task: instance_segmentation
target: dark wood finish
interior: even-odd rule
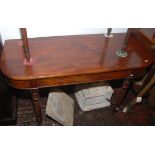
[[[141,42],[138,41],[134,35],[130,38],[126,50],[128,52],[128,56],[125,58],[121,58],[117,56],[116,51],[121,48],[124,41],[126,34],[114,34],[114,38],[106,38],[103,34],[91,35],[66,36],[29,39],[29,43],[30,47],[31,55],[34,61],[34,64],[30,66],[23,65],[23,60],[24,56],[22,51],[22,47],[20,43],[21,40],[10,40],[6,41],[3,52],[1,61],[2,71],[6,77],[8,84],[19,89],[28,89],[32,90],[32,95],[33,103],[38,123],[41,121],[41,108],[40,108],[38,88],[54,86],[73,84],[92,82],[125,78],[127,78],[130,76],[136,77],[144,73],[147,67],[152,64],[152,60],[147,48],[141,45]]]
[[[87,74],[81,75],[69,76],[48,78],[32,80],[27,80],[29,81],[23,80],[13,80],[7,79],[8,84],[18,89],[23,89],[40,88],[52,86],[58,86],[63,85],[76,84],[92,82],[103,81],[105,80],[120,79],[128,77],[132,74],[134,74],[134,77],[137,77],[144,74],[145,70],[143,69],[136,70],[136,69],[134,70],[129,70],[116,72],[98,73]]]
[[[31,92],[32,97],[31,95],[32,99],[32,101],[35,113],[37,122],[40,123],[42,122],[41,105],[40,104],[39,93],[39,89],[32,89],[30,90]]]
[[[30,63],[30,56],[29,45],[27,36],[27,32],[26,28],[20,28],[22,39],[23,43],[23,47],[25,58],[28,63]]]
[[[134,79],[134,78],[131,74],[129,77],[125,79],[122,85],[122,91],[123,89],[122,93],[123,92],[120,97],[119,99],[119,103],[116,104],[120,105],[124,102],[125,98],[128,93],[130,89],[130,87]]]

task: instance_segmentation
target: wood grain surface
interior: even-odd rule
[[[145,70],[152,62],[151,56],[147,48],[142,45],[134,36],[130,38],[129,43],[127,48],[128,56],[125,58],[121,58],[116,55],[116,50],[121,48],[126,34],[121,34],[117,33],[119,34],[114,34],[114,38],[106,38],[103,34],[89,35],[65,36],[50,37],[29,39],[29,43],[31,56],[34,62],[34,64],[30,66],[23,65],[24,55],[22,45],[20,39],[10,40],[6,40],[4,47],[1,60],[1,69],[3,73],[6,77],[11,85],[18,88],[32,88],[48,86],[57,85],[62,85],[67,84],[88,82],[95,81],[107,80],[122,78],[129,76],[131,74],[138,74]]]

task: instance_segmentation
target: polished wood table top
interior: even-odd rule
[[[35,88],[51,86],[70,84],[96,81],[116,79],[127,77],[132,74],[136,76],[144,71],[152,62],[151,56],[147,48],[144,47],[134,36],[130,38],[129,43],[127,48],[128,54],[127,58],[122,58],[116,55],[116,50],[121,48],[123,41],[125,37],[125,34],[121,34],[117,33],[119,34],[114,34],[114,38],[106,38],[104,34],[86,35],[64,36],[47,37],[39,38],[35,38],[29,39],[29,43],[31,56],[33,60],[33,64],[29,66],[23,64],[24,58],[23,50],[22,45],[20,39],[8,40],[5,43],[4,48],[1,59],[1,69],[2,73],[7,77],[8,83],[14,87],[21,89],[31,88]]]

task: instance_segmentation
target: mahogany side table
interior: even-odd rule
[[[18,89],[29,89],[32,95],[32,99],[37,122],[42,122],[41,108],[39,100],[39,88],[82,83],[93,82],[108,80],[119,79],[126,78],[125,83],[123,85],[124,88],[128,88],[130,80],[138,76],[142,75],[145,71],[152,63],[151,55],[148,51],[148,49],[139,42],[134,35],[129,39],[128,47],[127,48],[128,56],[124,58],[117,56],[116,50],[120,48],[125,37],[125,34],[117,33],[119,34],[114,34],[114,38],[106,38],[103,34],[87,35],[61,36],[51,37],[35,38],[29,39],[30,50],[33,61],[33,65],[24,65],[23,63],[24,57],[22,45],[20,39],[7,40],[5,43],[1,59],[1,70],[5,77],[8,84]]]

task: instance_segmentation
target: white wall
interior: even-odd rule
[[[32,38],[36,37],[49,36],[68,35],[81,34],[91,34],[102,33],[106,33],[107,31],[107,29],[105,28],[63,28],[63,26],[60,30],[60,28],[29,28],[27,29],[28,33],[28,37]],[[3,43],[4,43],[5,40],[10,39],[19,39],[20,37],[20,33],[18,28],[0,28],[0,31]],[[113,28],[113,33],[124,32],[126,32],[127,29],[125,28]]]

